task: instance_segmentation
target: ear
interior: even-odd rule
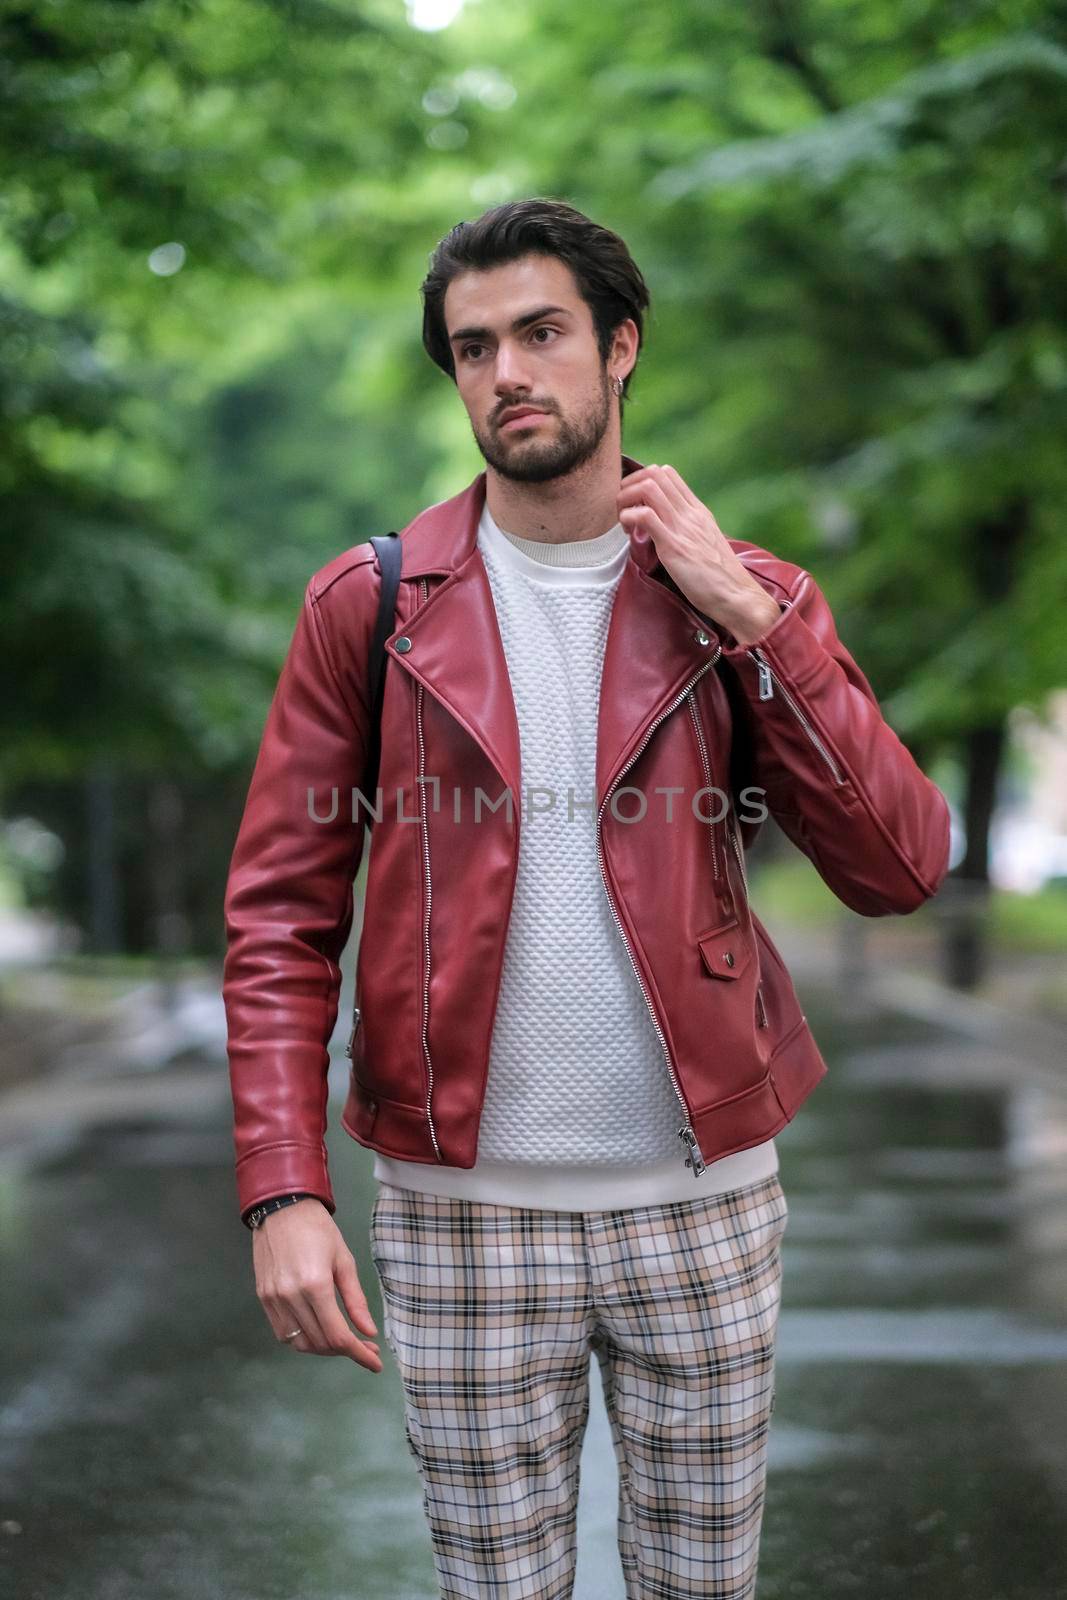
[[[640,340],[636,324],[631,318],[626,318],[614,331],[611,352],[609,359],[612,371],[620,374],[624,379],[628,377],[636,363],[639,352]]]

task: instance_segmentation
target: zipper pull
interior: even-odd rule
[[[359,1006],[354,1006],[353,1011],[353,1019],[352,1028],[344,1051],[345,1057],[352,1058],[355,1039],[356,1034],[360,1024],[361,1016],[361,1012]]]
[[[767,701],[773,698],[773,678],[769,666],[757,655],[757,661],[759,682],[758,697],[760,701]]]
[[[692,1153],[685,1158],[685,1165],[692,1168],[696,1178],[705,1170],[705,1163],[699,1148],[694,1131],[690,1126],[686,1125],[679,1130],[679,1137]]]

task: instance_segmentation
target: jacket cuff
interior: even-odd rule
[[[784,620],[793,610],[793,601],[778,601],[779,615],[759,637],[747,644],[738,644],[731,634],[719,628],[723,657],[736,667],[740,668],[742,663],[746,662],[755,670],[755,665],[747,655],[747,651],[764,646],[765,641],[774,642],[781,629]]]
[[[333,1215],[336,1206],[328,1171],[327,1155],[324,1147],[297,1143],[278,1143],[253,1150],[239,1160],[236,1167],[239,1212],[243,1221],[245,1214],[261,1202],[282,1194],[302,1192],[319,1199]]]

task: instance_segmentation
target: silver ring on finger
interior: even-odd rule
[[[303,1330],[299,1328],[283,1336],[287,1342],[300,1336]]]

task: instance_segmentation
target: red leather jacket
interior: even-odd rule
[[[844,903],[866,916],[910,912],[936,891],[948,867],[948,805],[883,719],[868,682],[838,638],[829,607],[809,573],[743,540],[730,545],[783,610],[756,645],[741,647],[694,608],[672,583],[648,539],[635,535],[615,598],[603,665],[597,729],[596,841],[605,892],[654,1022],[679,1105],[679,1157],[694,1168],[767,1139],[788,1122],[827,1070],[779,954],[748,903],[744,852],[758,831],[760,800]],[[358,959],[349,1089],[341,1123],[358,1143],[408,1161],[473,1166],[522,824],[519,730],[491,592],[475,537],[486,490],[484,472],[463,492],[422,512],[404,530],[396,628],[390,633],[382,725],[381,820],[374,820]],[[380,580],[369,543],[340,554],[311,579],[267,721],[230,867],[225,906],[228,946],[224,975],[240,1211],[287,1190],[307,1191],[335,1210],[325,1146],[328,1054],[367,816],[360,800],[368,721],[366,667]],[[697,792],[717,788],[732,797],[728,807]]]

